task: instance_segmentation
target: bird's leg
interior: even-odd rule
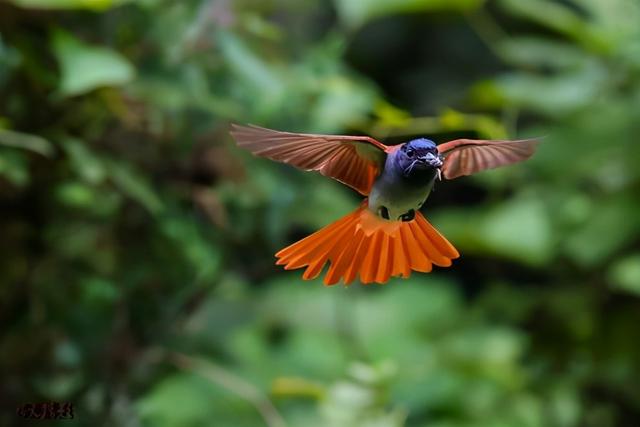
[[[412,209],[400,216],[400,218],[403,222],[407,222],[412,221],[415,217],[415,211],[416,210]]]
[[[381,206],[379,209],[379,216],[380,216],[384,219],[389,220],[390,218],[389,212],[387,207],[385,206]]]

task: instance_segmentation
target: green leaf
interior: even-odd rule
[[[114,161],[108,161],[108,167],[109,177],[119,189],[130,197],[138,202],[154,215],[162,211],[163,205],[159,197],[153,189],[148,181],[141,175],[135,171],[130,166]]]
[[[225,32],[218,32],[217,41],[220,45],[223,54],[228,64],[237,75],[249,84],[253,85],[256,89],[268,95],[273,96],[283,95],[284,83],[265,61],[246,45],[241,39],[231,33]]]
[[[134,68],[122,55],[108,48],[86,44],[68,32],[61,30],[56,30],[53,35],[53,50],[61,70],[61,77],[58,89],[62,96],[71,96],[83,94],[100,87],[122,85],[131,81],[134,76]]]
[[[515,259],[527,264],[542,265],[552,257],[552,242],[551,227],[547,213],[541,202],[532,198],[520,198],[506,202],[493,209],[480,225],[480,232],[484,242],[492,251],[508,258]]]
[[[592,62],[587,66],[550,76],[541,75],[530,73],[516,72],[503,75],[495,80],[496,88],[500,93],[500,97],[517,106],[526,107],[534,111],[552,116],[571,113],[577,110],[590,106],[600,93],[610,77],[607,70],[598,63]]]
[[[221,264],[221,255],[215,244],[210,240],[204,237],[201,231],[190,217],[182,217],[174,215],[164,217],[160,222],[160,226],[163,234],[171,240],[179,248],[186,260],[190,262],[192,270],[196,272],[197,279],[206,280],[212,280],[218,271]]]
[[[4,129],[0,129],[0,145],[18,148],[35,152],[48,157],[52,155],[54,150],[52,144],[47,140],[39,136],[18,132],[8,130]]]
[[[637,214],[638,210],[638,203],[630,197],[624,195],[608,200],[602,200],[598,209],[594,210],[590,218],[566,240],[565,248],[569,255],[582,265],[593,265],[612,255],[615,251],[619,250],[626,244],[632,241],[640,227],[640,219]]]
[[[42,396],[46,396],[48,399],[63,400],[67,399],[79,390],[85,383],[83,372],[80,370],[69,370],[67,371],[59,371],[54,374],[47,376],[41,376],[34,379],[33,384],[35,388]]]
[[[601,33],[597,31],[589,22],[568,6],[556,1],[544,0],[501,0],[500,5],[512,14],[526,19],[570,37],[579,42],[585,47],[597,52],[605,51],[611,47]]]
[[[464,209],[459,211],[449,210],[439,215],[434,223],[438,225],[453,243],[469,251],[484,254],[491,254],[518,261],[524,264],[537,265],[542,265],[554,255],[552,233],[550,219],[542,202],[532,197],[522,196],[511,200],[503,202],[486,212],[479,210]]]
[[[503,58],[515,65],[534,67],[541,67],[566,68],[582,64],[589,59],[586,53],[574,45],[556,40],[537,37],[511,37],[498,43],[496,47]]]
[[[14,150],[4,150],[0,152],[0,175],[4,175],[9,181],[18,186],[25,186],[29,181],[28,163],[24,153],[18,152]]]
[[[352,27],[361,25],[372,19],[392,14],[431,11],[451,11],[466,12],[479,8],[484,2],[484,0],[397,0],[393,1],[383,0],[334,0],[337,9],[342,20]]]
[[[186,374],[176,374],[166,377],[136,404],[140,418],[151,425],[155,425],[163,427],[175,427],[189,425],[206,425],[207,420],[215,419],[216,415],[215,407],[212,403],[212,398],[218,397],[219,393],[216,387],[207,381],[194,375]]]
[[[106,169],[101,159],[88,148],[86,143],[74,138],[67,138],[60,142],[69,157],[72,166],[76,172],[82,179],[91,184],[99,184],[106,178]]]
[[[640,253],[636,253],[619,261],[612,266],[608,273],[609,279],[617,288],[634,294],[640,296]]]
[[[2,34],[0,32],[0,86],[4,85],[9,77],[22,63],[23,57],[20,50],[3,40]],[[2,124],[3,118],[0,116],[0,127]]]
[[[121,295],[122,290],[114,283],[101,277],[91,276],[82,280],[82,301],[88,306],[94,308],[99,308],[113,304]]]
[[[323,90],[320,93],[312,111],[310,112],[312,123],[321,131],[332,131],[337,128],[343,128],[352,123],[356,123],[364,121],[373,108],[374,102],[376,98],[376,94],[372,87],[365,85],[359,85],[354,81],[342,76],[332,76],[321,82]]]
[[[563,384],[559,384],[553,388],[549,394],[549,407],[550,413],[556,421],[558,426],[567,427],[576,425],[580,418],[581,411],[583,410],[580,396],[575,389],[569,385]]]
[[[56,195],[59,200],[66,205],[74,207],[86,208],[95,204],[97,196],[96,192],[90,187],[82,183],[76,182],[67,182],[69,183],[60,184],[56,189]]]

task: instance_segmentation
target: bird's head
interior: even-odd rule
[[[436,170],[441,168],[443,163],[442,158],[439,154],[435,143],[429,139],[419,138],[410,141],[404,144],[398,152],[397,159],[399,165],[406,176],[410,175],[414,171]]]

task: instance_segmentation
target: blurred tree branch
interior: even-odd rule
[[[252,404],[261,415],[268,427],[286,427],[287,425],[285,421],[276,408],[266,395],[260,391],[257,387],[243,379],[233,374],[219,365],[207,360],[200,358],[189,356],[183,353],[172,352],[167,355],[170,362],[180,369],[198,374]]]

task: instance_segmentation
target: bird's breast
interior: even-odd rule
[[[383,172],[375,182],[369,195],[368,206],[369,210],[382,218],[390,220],[409,220],[413,219],[413,213],[420,208],[429,195],[434,184],[437,171],[435,170],[417,180],[413,177],[408,178],[401,175],[392,174]]]

